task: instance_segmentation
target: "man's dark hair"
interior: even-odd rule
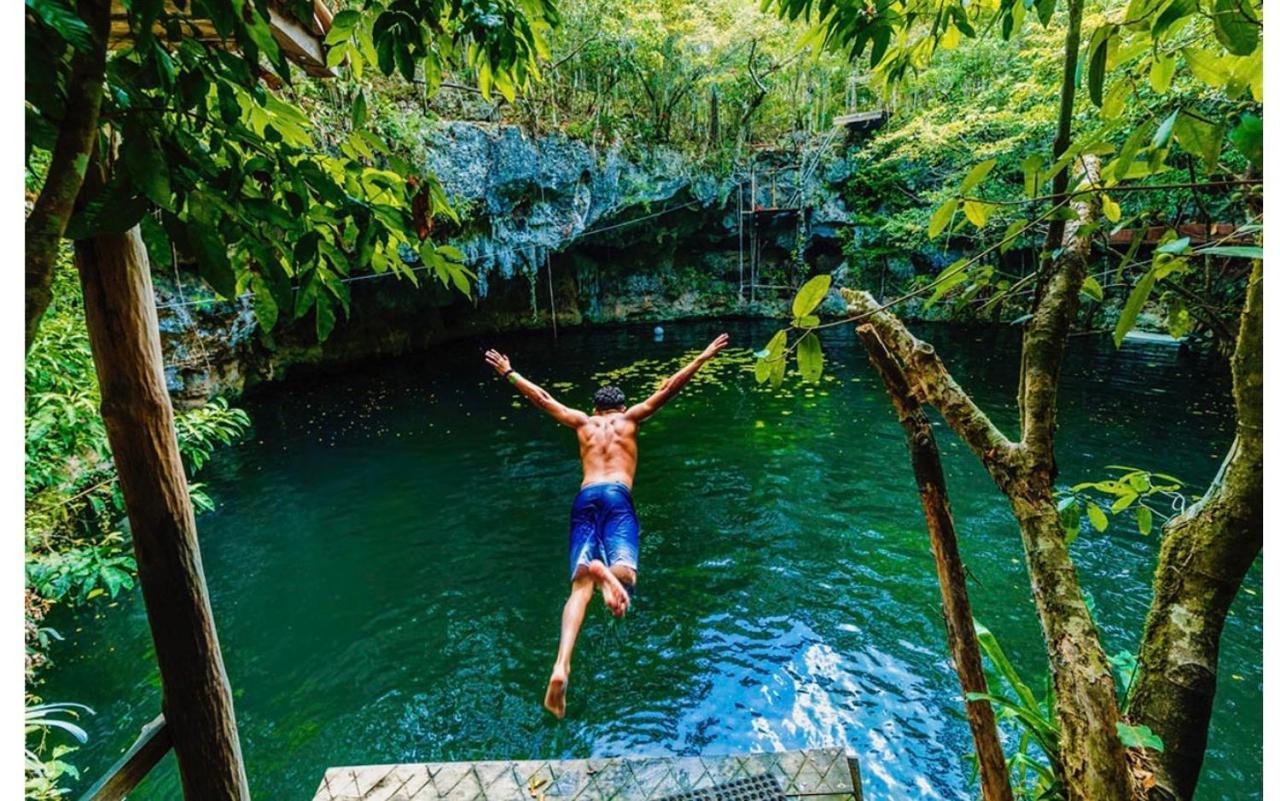
[[[599,389],[594,396],[594,407],[599,410],[606,410],[625,407],[626,403],[626,399],[624,393],[617,386],[607,385]]]

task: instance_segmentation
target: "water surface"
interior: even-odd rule
[[[610,378],[638,397],[725,326],[668,324],[664,341],[655,342],[648,326],[531,334],[449,344],[410,358],[286,381],[249,397],[253,436],[220,452],[202,477],[219,508],[198,520],[206,572],[235,699],[250,781],[256,799],[309,799],[327,766],[404,761],[716,753],[839,745],[859,756],[868,800],[975,798],[957,682],[948,662],[934,570],[901,433],[880,385],[849,331],[825,334],[828,373],[815,388],[791,380],[777,392],[755,387],[747,355],[773,333],[770,324],[729,323],[733,347],[642,429],[635,496],[643,529],[638,592],[631,620],[618,626],[597,606],[589,613],[575,661],[566,720],[558,724],[540,709],[566,589],[566,524],[580,476],[573,435],[522,401],[483,366],[479,354],[490,343],[508,351],[518,369],[572,405],[585,406],[599,381]],[[1230,440],[1229,382],[1221,366],[1158,346],[1115,348],[1103,340],[1073,339],[1061,394],[1060,464],[1064,483],[1101,478],[1112,463],[1177,473],[1198,493],[1209,483]],[[99,712],[85,723],[93,739],[75,758],[89,782],[111,763],[159,708],[158,677],[139,595],[108,608],[54,617],[70,642],[55,649],[44,697],[88,703]],[[937,426],[976,612],[1028,677],[1042,683],[1045,660],[1015,523],[981,466],[943,426]],[[1261,575],[1255,567],[1227,622],[1219,693],[1201,795],[1216,799],[1258,799],[1261,773]],[[1137,650],[1158,542],[1121,520],[1102,535],[1086,531],[1072,547],[1110,651]],[[1017,338],[1009,331],[921,326],[994,420],[1014,434]],[[134,796],[145,800],[179,797],[172,755]]]

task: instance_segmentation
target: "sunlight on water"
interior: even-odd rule
[[[447,345],[415,357],[270,386],[246,402],[256,426],[247,441],[219,453],[203,478],[219,507],[199,520],[204,558],[255,798],[308,800],[326,766],[394,761],[718,753],[841,745],[859,757],[869,800],[973,798],[969,736],[947,652],[933,565],[901,434],[886,398],[849,331],[824,333],[828,370],[818,385],[755,386],[751,355],[773,332],[768,324],[733,323],[731,346],[642,430],[635,496],[642,528],[639,584],[631,619],[616,625],[597,607],[588,614],[569,687],[568,718],[558,724],[540,709],[566,588],[563,565],[568,513],[580,476],[573,438],[486,372],[479,355],[490,344],[509,351],[518,370],[581,409],[605,380],[639,400],[719,332],[710,324],[672,324],[657,344],[646,327],[530,334]],[[1132,464],[1176,473],[1198,492],[1210,481],[1230,439],[1228,384],[1220,367],[1161,348],[1113,349],[1106,341],[1073,340],[1061,394],[1063,484],[1098,479],[1108,464]],[[139,596],[121,604],[51,621],[74,644],[56,649],[44,697],[93,705],[89,745],[76,755],[88,781],[107,767],[159,708],[158,681]],[[942,426],[937,427],[976,612],[1028,679],[1041,686],[1045,661],[1016,530],[1006,505],[968,451]],[[1214,732],[1201,792],[1214,799],[1259,798],[1261,719],[1261,581],[1255,569],[1228,619]],[[1109,650],[1134,650],[1145,612],[1157,542],[1119,518],[1103,536],[1086,531],[1072,547]],[[920,326],[999,426],[1014,426],[1017,340],[1013,332]],[[176,798],[176,773],[170,757],[136,798]]]

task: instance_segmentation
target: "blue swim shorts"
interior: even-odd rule
[[[629,488],[619,482],[601,482],[585,485],[577,495],[572,509],[570,525],[570,579],[594,559],[600,559],[606,566],[623,565],[637,570],[640,529]]]

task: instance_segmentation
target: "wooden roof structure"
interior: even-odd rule
[[[269,26],[273,36],[289,60],[296,64],[311,76],[324,78],[334,77],[336,73],[326,65],[326,51],[324,40],[332,24],[333,13],[324,0],[313,0],[313,14],[310,20],[301,21],[285,10],[278,0],[269,0]],[[176,4],[174,0],[165,0],[165,13],[181,20],[184,35],[219,47],[226,41],[220,36],[211,20],[192,16]],[[126,10],[121,0],[112,0],[109,47],[116,48],[125,46],[129,42],[131,32]],[[157,22],[155,34],[162,41],[167,39],[167,32]]]

